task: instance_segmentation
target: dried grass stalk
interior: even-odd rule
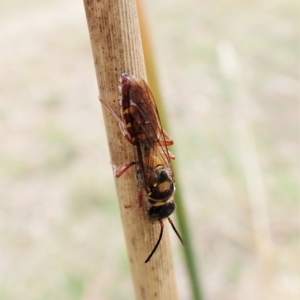
[[[92,0],[84,0],[85,9],[87,18],[99,90],[101,98],[119,113],[118,100],[118,77],[122,71],[146,78],[142,47],[135,0],[105,0],[100,1]],[[120,178],[115,180],[127,248],[131,269],[136,298],[141,300],[166,299],[177,300],[177,295],[168,232],[168,226],[166,226],[162,242],[154,256],[148,264],[143,263],[154,246],[159,235],[160,225],[153,225],[148,222],[146,214],[146,208],[140,209],[125,209],[125,204],[135,205],[137,200],[137,190],[134,166]],[[125,163],[136,160],[135,149],[122,135],[116,121],[110,114],[108,110],[103,107],[103,111],[111,160],[113,164],[120,166]]]

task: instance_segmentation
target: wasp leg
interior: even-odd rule
[[[159,137],[158,141],[155,142],[155,145],[166,146],[172,146],[174,143],[170,136],[168,135],[164,129],[161,129],[162,136]]]
[[[175,156],[172,152],[167,149],[167,153],[169,157],[170,160],[175,160],[176,157]],[[162,143],[160,142],[155,142],[157,143],[153,144],[157,146],[158,145],[162,145]],[[165,153],[166,154],[164,150],[163,153]]]
[[[132,139],[129,134],[127,130],[126,129],[125,125],[110,106],[101,99],[99,97],[100,102],[106,106],[109,110],[112,115],[118,123],[121,131],[124,137],[133,145],[137,144]]]
[[[174,144],[173,141],[159,140],[156,142],[155,141],[155,145],[168,146],[172,146]]]
[[[168,153],[170,160],[175,160],[175,155],[173,153],[168,150]]]
[[[164,129],[162,129],[162,132],[165,139],[163,142],[165,143],[165,146],[170,146],[174,144],[174,143],[172,139]]]
[[[138,198],[136,199],[138,199],[138,203],[136,207],[137,208],[141,208],[143,205],[143,192],[140,190],[138,194]]]
[[[127,209],[128,208],[132,208],[137,209],[142,208],[143,204],[143,192],[140,190],[138,193],[137,201],[137,205],[133,207],[132,205],[125,205],[123,206]]]
[[[124,165],[119,168],[117,168],[113,163],[112,167],[113,165],[113,171],[116,178],[118,178],[122,176],[131,166],[136,164],[139,162],[131,162],[129,163],[128,163]]]

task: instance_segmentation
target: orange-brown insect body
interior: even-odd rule
[[[136,78],[127,74],[123,73],[120,78],[121,84],[121,93],[120,98],[121,112],[123,116],[126,129],[133,143],[137,148],[139,163],[142,170],[145,190],[148,197],[149,203],[155,206],[165,206],[167,201],[172,202],[167,206],[173,206],[175,211],[175,204],[172,199],[175,189],[175,180],[170,160],[169,152],[166,146],[173,143],[162,128],[156,106],[151,92],[144,80]],[[158,220],[149,215],[150,221],[160,221],[163,217],[167,217],[164,212]]]
[[[144,80],[124,73],[120,75],[120,95],[119,100],[121,108],[122,119],[120,119],[112,109],[101,100],[108,108],[119,123],[122,133],[130,143],[136,147],[138,159],[138,162],[131,162],[123,166],[115,173],[118,178],[133,164],[137,164],[137,176],[138,186],[140,190],[144,189],[148,201],[150,205],[148,212],[149,221],[153,223],[159,222],[161,226],[161,232],[156,245],[146,261],[149,261],[159,244],[163,233],[163,221],[167,217],[178,237],[182,241],[180,236],[169,217],[175,210],[176,206],[173,197],[175,190],[175,180],[173,170],[171,164],[171,159],[175,159],[172,153],[166,148],[174,143],[162,127],[156,105],[150,89]]]

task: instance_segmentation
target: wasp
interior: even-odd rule
[[[142,205],[143,189],[149,204],[149,208],[147,213],[150,223],[159,223],[161,229],[159,237],[155,246],[145,262],[149,262],[159,245],[163,236],[164,220],[167,219],[178,237],[183,244],[182,239],[169,216],[176,210],[176,205],[173,199],[175,191],[175,179],[173,170],[171,164],[171,160],[175,160],[175,156],[169,151],[167,147],[173,145],[173,141],[162,127],[157,107],[153,96],[146,82],[142,79],[126,73],[121,73],[119,80],[119,99],[121,118],[119,118],[112,108],[102,100],[100,100],[110,111],[112,115],[117,121],[123,135],[136,149],[138,160],[133,162],[129,162],[115,171],[115,176],[118,178],[126,172],[133,165],[137,165],[137,181],[139,190],[138,201],[140,208]]]

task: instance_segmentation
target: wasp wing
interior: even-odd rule
[[[122,88],[122,101],[126,102],[123,106],[123,115],[127,123],[132,128],[127,128],[127,129],[135,139],[135,144],[137,147],[138,158],[143,175],[145,188],[147,191],[149,174],[158,165],[162,165],[170,169],[172,179],[174,179],[173,171],[171,165],[170,159],[171,160],[167,145],[172,145],[173,142],[163,129],[161,123],[155,100],[147,84],[143,79],[128,75],[123,73],[120,78],[126,78],[123,83]]]

